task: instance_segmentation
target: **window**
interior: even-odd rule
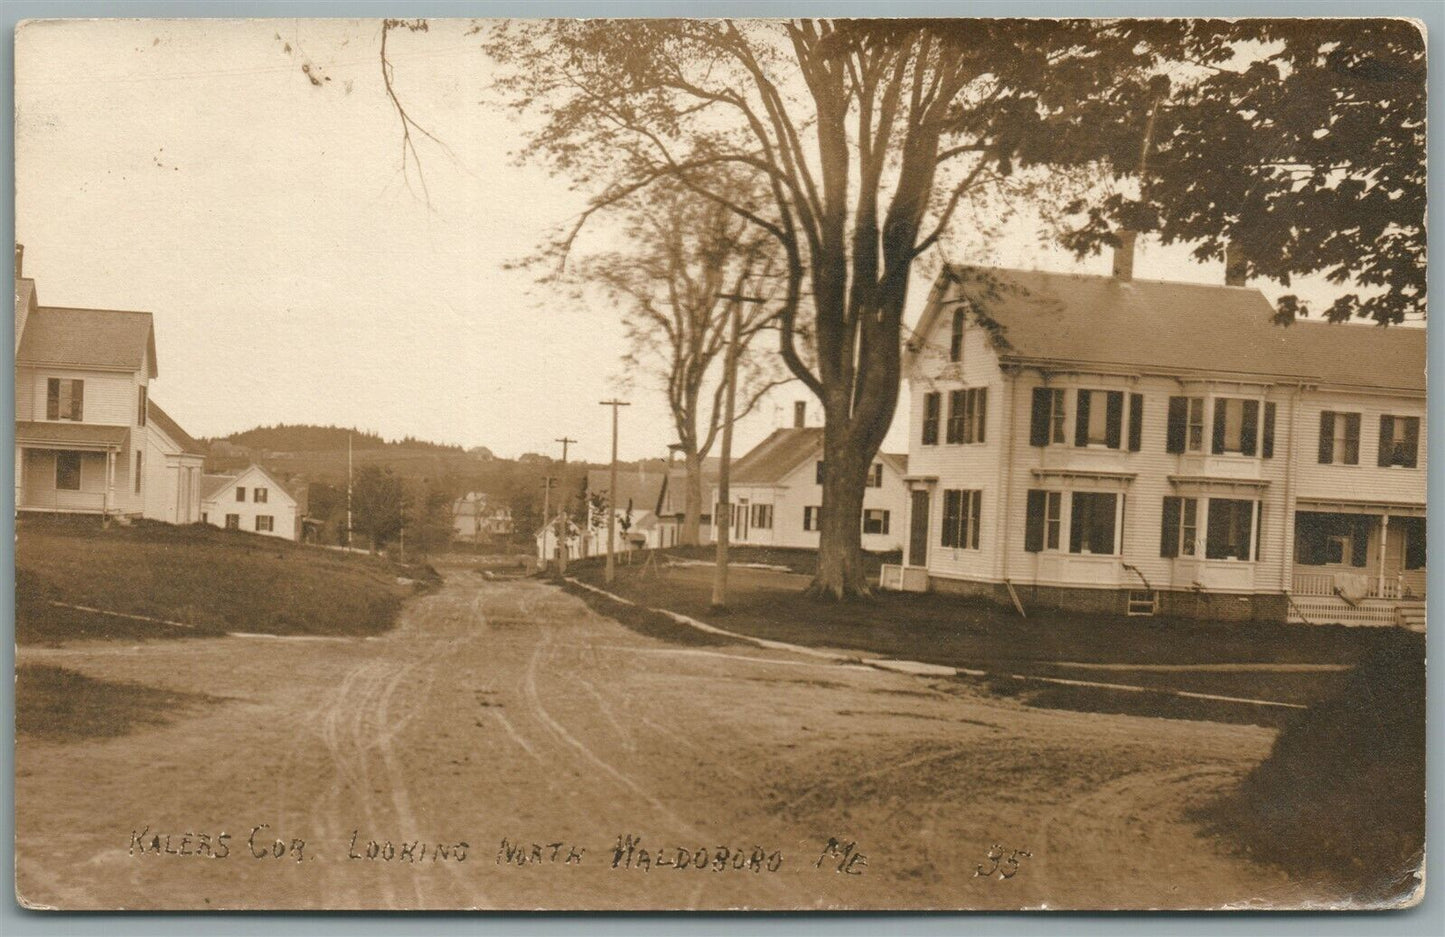
[[[1071,494],[1071,522],[1069,552],[1109,555],[1116,553],[1115,535],[1118,495],[1111,493],[1084,492],[1076,491]]]
[[[1044,548],[1050,550],[1058,550],[1061,542],[1062,514],[1062,492],[1052,491],[1046,493],[1045,503]]]
[[[238,486],[236,489],[236,502],[244,502],[246,499],[246,490],[244,486]]]
[[[1297,513],[1295,523],[1295,563],[1304,566],[1341,565],[1365,567],[1367,562],[1370,516],[1302,511]]]
[[[72,451],[61,451],[56,453],[56,481],[55,486],[58,490],[79,491],[81,487],[81,453]]]
[[[268,499],[268,488],[262,487],[255,487],[252,493],[252,500],[256,503],[267,503]]]
[[[1361,419],[1361,413],[1345,413],[1323,410],[1320,415],[1320,429],[1318,459],[1319,464],[1336,464],[1359,465],[1359,450]]]
[[[1208,519],[1206,545],[1206,558],[1249,560],[1253,559],[1253,521],[1256,502],[1249,500],[1210,498],[1208,502]]]
[[[969,549],[978,549],[981,512],[981,490],[945,490],[941,540],[942,546]]]
[[[146,426],[147,418],[147,387],[141,384],[138,389],[137,425],[142,427]]]
[[[135,454],[134,479],[134,492],[139,495],[142,490],[143,466],[143,450],[137,450]]]
[[[864,509],[861,529],[864,534],[887,534],[889,530],[890,511],[883,509]]]
[[[1065,442],[1065,398],[1063,388],[1035,387],[1032,392],[1032,400],[1030,430],[1030,445],[1042,447],[1051,444],[1061,444]]]
[[[270,515],[257,515],[255,519],[255,530],[258,532],[272,532],[274,529],[274,518]]]
[[[226,529],[235,530],[240,530],[240,514],[227,513],[225,521],[225,525]]]
[[[1028,490],[1026,504],[1025,551],[1038,552],[1045,550],[1059,550],[1061,541],[1062,519],[1062,491]]]
[[[47,420],[83,421],[84,380],[75,379],[49,378],[47,384]]]
[[[773,505],[769,504],[754,504],[751,509],[752,513],[751,518],[751,527],[758,529],[771,529],[773,522]]]
[[[803,529],[806,531],[815,531],[819,530],[819,518],[820,508],[817,506],[804,506]]]
[[[1378,458],[1378,465],[1382,467],[1397,466],[1413,468],[1417,466],[1419,426],[1419,418],[1382,415],[1380,419],[1380,434]]]
[[[1204,397],[1171,396],[1169,400],[1166,439],[1166,451],[1171,453],[1200,452],[1203,448],[1204,422]]]
[[[1248,456],[1256,455],[1260,404],[1258,400],[1240,398],[1218,397],[1214,399],[1214,415],[1212,449],[1213,454],[1237,453]]]
[[[1197,556],[1198,530],[1198,500],[1194,498],[1185,498],[1166,496],[1163,503],[1163,519],[1161,535],[1161,557]]]
[[[1123,393],[1119,391],[1081,390],[1077,390],[1077,398],[1075,418],[1075,446],[1080,447],[1098,446],[1119,449],[1122,442]]]
[[[821,486],[824,482],[825,474],[825,462],[822,460],[817,460],[815,466],[815,483]]]
[[[924,395],[924,408],[921,441],[922,445],[934,445],[938,444],[941,401],[941,395],[937,392],[932,392]]]
[[[883,483],[883,466],[881,462],[873,464],[870,468],[866,482],[866,487],[877,488],[881,488]]]
[[[981,443],[985,441],[984,428],[986,418],[987,388],[970,388],[951,391],[949,395],[950,407],[946,436],[946,443]]]
[[[950,337],[949,361],[954,362],[960,362],[962,357],[963,341],[965,325],[965,314],[964,309],[960,307],[954,311],[952,319],[952,327]]]
[[[1416,517],[1399,517],[1391,519],[1390,524],[1392,529],[1399,525],[1404,539],[1404,568],[1408,570],[1426,569],[1426,526],[1424,518]]]

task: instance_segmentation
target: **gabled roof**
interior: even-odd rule
[[[619,468],[616,496],[610,499],[618,508],[625,508],[631,500],[634,510],[655,510],[658,506],[666,476],[664,472],[657,471]],[[606,492],[610,485],[610,469],[596,469],[588,471],[587,488],[588,493]]]
[[[207,454],[206,447],[192,437],[152,399],[147,398],[147,418],[177,445],[185,454],[203,455]]]
[[[1302,321],[1286,327],[1273,324],[1274,306],[1255,288],[1149,280],[1121,281],[1114,277],[962,266],[953,266],[942,275],[909,346],[910,363],[917,360],[927,342],[947,341],[933,335],[951,319],[954,298],[967,298],[984,319],[997,324],[995,347],[1002,359],[1025,363],[1071,363],[1140,371],[1205,375],[1254,376],[1290,381],[1423,392],[1425,388],[1426,333],[1423,328],[1404,326],[1387,327]]]
[[[98,309],[77,309],[53,307],[38,307],[29,314],[16,356],[17,363],[35,365],[83,368],[87,367],[137,371],[147,366],[149,378],[158,374],[152,313]]]
[[[290,492],[285,485],[258,464],[253,463],[244,469],[230,474],[207,474],[202,476],[201,497],[202,502],[215,500],[222,492],[253,474],[258,474],[265,479],[271,492],[278,492],[294,505],[298,504],[297,500]]]
[[[814,462],[822,457],[824,430],[820,427],[792,427],[777,429],[735,463],[730,478],[731,485],[746,486],[762,486],[779,484],[806,462]],[[906,474],[908,457],[904,454],[879,452],[877,458],[901,477]]]

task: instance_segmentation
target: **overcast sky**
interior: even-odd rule
[[[153,394],[193,435],[216,436],[276,422],[335,424],[491,449],[499,455],[561,451],[553,439],[565,435],[582,440],[573,452],[597,462],[608,457],[609,415],[597,402],[614,394],[624,342],[616,311],[566,301],[523,272],[503,269],[580,210],[583,198],[538,168],[514,163],[523,128],[488,101],[489,64],[463,22],[435,21],[429,33],[393,33],[388,41],[399,91],[417,121],[443,139],[453,154],[420,142],[430,206],[421,196],[417,176],[402,174],[399,125],[380,78],[378,21],[45,21],[20,30],[16,48],[17,236],[43,304],[150,310],[155,314],[160,375]],[[1021,221],[1009,238],[950,259],[1107,274],[1106,256],[1081,262],[1043,245]],[[674,436],[661,394],[638,386],[622,419],[623,457],[661,456]],[[1223,282],[1222,264],[1195,265],[1184,250],[1142,243],[1138,277]],[[744,449],[790,417],[791,401],[807,396],[795,383],[740,426],[737,445]],[[911,289],[915,316],[929,284],[919,281]],[[897,423],[886,448],[907,450]]]

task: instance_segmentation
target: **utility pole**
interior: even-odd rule
[[[725,607],[728,575],[728,552],[733,519],[730,495],[730,465],[735,406],[742,297],[731,296],[731,302],[728,352],[726,358],[726,381],[725,412],[722,430],[718,486],[719,502],[715,508],[716,559],[711,606],[717,608]]]
[[[618,438],[618,417],[621,407],[630,405],[630,403],[615,399],[602,401],[598,404],[612,408],[612,442],[608,502],[608,536],[605,575],[605,581],[609,584],[613,582],[615,574],[615,544]]]
[[[352,544],[352,494],[353,472],[352,449],[352,434],[348,431],[348,462],[347,485],[347,497],[345,543],[349,551]]]
[[[543,538],[543,572],[545,573],[546,560],[545,543],[545,539],[546,531],[552,528],[552,522],[550,516],[550,491],[557,476],[546,475],[543,482],[544,487]]]
[[[568,499],[564,491],[559,497],[558,531],[556,544],[558,567],[558,575],[565,575],[567,560],[566,536],[567,530],[567,507]],[[567,463],[569,445],[579,441],[565,436],[554,440],[561,443],[563,447],[562,461],[563,473],[559,478],[565,486],[565,467]]]

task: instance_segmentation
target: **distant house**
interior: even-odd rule
[[[819,516],[822,502],[823,428],[798,426],[776,430],[734,464],[730,476],[731,543],[754,545],[817,548],[819,541]],[[879,452],[869,472],[860,522],[864,550],[886,552],[901,549],[907,505],[907,456]],[[712,502],[717,505],[717,487],[712,488]]]
[[[616,550],[620,551],[638,548],[651,548],[663,545],[658,514],[668,476],[664,469],[639,467],[618,470],[616,496],[610,491],[611,469],[599,469],[588,471],[586,495],[589,504],[594,506],[592,522],[583,544],[584,555],[596,555],[607,551],[607,530],[606,507],[610,505],[616,510],[618,519]],[[624,527],[629,536],[624,537]]]
[[[658,539],[661,546],[673,546],[679,543],[685,519],[687,474],[686,469],[679,459],[675,458],[667,466],[655,513],[658,519]],[[716,484],[720,460],[716,457],[709,457],[702,461],[702,501],[699,520],[699,545],[712,542],[712,530],[711,493]]]
[[[534,535],[539,560],[544,564],[552,561],[555,557],[557,550],[558,528],[563,516],[557,513],[541,528]],[[565,522],[566,531],[564,541],[568,560],[580,558],[585,555],[583,551],[584,541],[583,533],[579,526],[569,518]]]
[[[297,541],[301,532],[301,515],[298,502],[284,485],[258,465],[254,464],[234,474],[204,475],[202,481],[201,518],[204,523],[227,529],[240,530]]]
[[[139,517],[185,524],[198,519],[204,449],[149,397],[150,384],[158,375],[152,314],[146,312],[40,306],[34,280],[22,276],[23,247],[16,246],[15,503],[17,511]]]
[[[511,537],[514,531],[514,524],[510,507],[493,503],[484,492],[470,492],[452,502],[452,540],[475,544],[491,542]]]

